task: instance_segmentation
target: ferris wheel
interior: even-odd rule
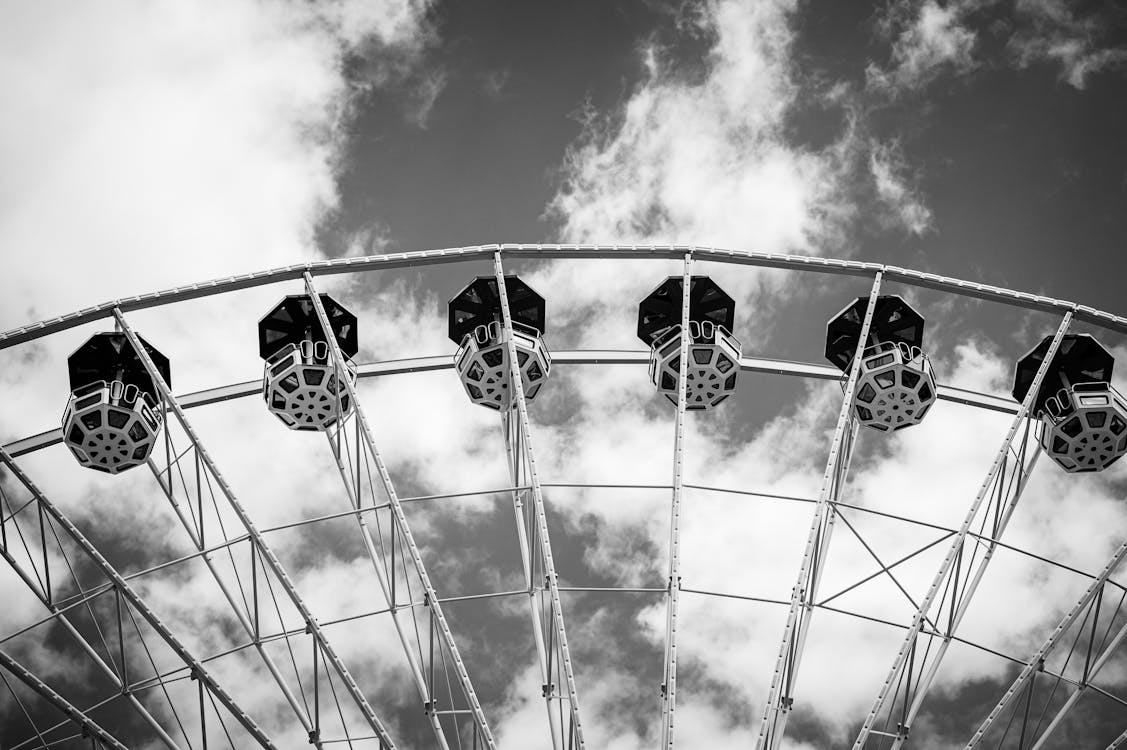
[[[556,750],[595,749],[576,652],[582,638],[603,637],[569,619],[569,603],[588,590],[607,597],[649,596],[664,615],[652,710],[660,747],[687,746],[678,701],[682,598],[743,599],[782,614],[783,627],[770,638],[772,672],[758,676],[764,692],[744,708],[758,750],[788,747],[803,706],[808,639],[819,617],[867,619],[897,635],[882,678],[849,731],[854,750],[912,748],[921,717],[938,697],[944,661],[953,647],[981,653],[1006,664],[1004,689],[958,704],[973,723],[965,748],[1068,748],[1069,723],[1099,714],[1102,748],[1127,747],[1127,693],[1121,648],[1127,637],[1127,591],[1120,576],[1127,541],[1096,570],[1079,570],[1007,541],[1005,534],[1042,453],[1044,470],[1077,475],[1105,470],[1127,452],[1127,401],[1112,385],[1113,357],[1097,333],[1127,334],[1127,319],[1066,301],[879,264],[685,246],[492,245],[313,262],[118,300],[0,334],[0,350],[42,341],[84,324],[102,324],[68,359],[69,388],[60,425],[0,448],[0,557],[40,607],[36,619],[0,636],[0,746],[9,750],[46,747],[144,748],[497,748],[500,705],[473,657],[474,639],[460,634],[455,608],[500,601],[519,610],[535,662],[534,695],[543,725],[533,743]],[[687,481],[684,467],[693,448],[688,422],[697,413],[723,410],[749,372],[840,383],[841,396],[816,497],[778,497],[807,514],[788,599],[700,588],[684,574],[681,544],[687,491],[757,495],[756,487],[708,487]],[[576,586],[560,575],[558,532],[547,497],[564,483],[548,482],[536,463],[542,447],[531,409],[558,369],[577,365],[646,367],[657,399],[673,414],[667,484],[646,488],[661,492],[668,542],[660,561],[665,586]],[[505,438],[492,447],[509,468],[506,487],[410,497],[397,488],[360,392],[363,382],[448,369],[470,403],[494,413]],[[1008,426],[972,497],[953,498],[962,522],[947,526],[871,507],[846,493],[857,445],[921,425],[940,401],[1005,416]],[[195,408],[258,400],[277,431],[325,435],[335,485],[317,490],[337,499],[330,512],[262,526],[192,422]],[[657,259],[679,263],[679,274],[652,278],[652,292],[638,301],[637,350],[549,349],[547,289],[535,289],[505,264],[564,259],[638,261]],[[1051,314],[1055,327],[1014,364],[1012,400],[947,384],[928,356],[923,317],[890,283]],[[263,378],[180,394],[172,389],[177,363],[133,321],[138,313],[248,289],[297,284],[256,318]],[[408,359],[358,362],[365,322],[344,298],[318,290],[318,279],[401,269],[427,269],[469,262],[490,264],[492,272],[469,278],[445,310],[451,349]],[[722,273],[699,273],[704,263],[711,269],[754,267],[860,279],[869,293],[844,299],[825,329],[825,364],[788,361],[745,351]],[[143,568],[116,565],[25,462],[56,445],[54,456],[107,475],[106,482],[147,474],[152,497],[171,512],[180,552]],[[502,497],[511,510],[510,539],[519,554],[519,587],[451,596],[428,548],[428,525],[409,510],[463,495]],[[1002,653],[960,629],[999,550],[1025,555],[1083,579],[1028,653]],[[318,612],[321,592],[304,587],[278,547],[285,534],[317,534],[326,524],[345,525],[360,554],[351,585],[366,592],[367,611],[334,619]],[[189,565],[203,568],[227,610],[222,642],[182,627],[192,618],[164,612],[146,596],[146,581]],[[879,556],[857,530],[866,513],[891,524],[932,530],[930,541],[896,560]],[[834,531],[855,534],[877,565],[874,573],[835,592],[827,588]],[[890,622],[844,604],[841,595],[876,578],[891,584],[911,604],[909,616]],[[397,664],[398,684],[355,667],[356,644],[341,648],[342,625],[379,621],[388,637],[363,643]],[[907,561],[930,549],[937,561],[922,588],[898,577]],[[85,664],[81,681],[50,667],[50,653],[61,650]],[[269,446],[269,434],[244,437]]]

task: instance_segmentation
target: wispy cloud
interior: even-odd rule
[[[926,86],[944,71],[967,72],[976,66],[973,53],[978,33],[964,23],[963,17],[966,11],[975,7],[974,0],[941,4],[935,0],[927,0],[921,4],[905,0],[888,5],[887,12],[880,20],[880,31],[891,43],[891,58],[887,66],[878,66],[872,63],[866,68],[866,78],[869,86],[895,95],[903,90],[917,90]]]

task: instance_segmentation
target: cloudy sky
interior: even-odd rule
[[[880,262],[1067,299],[1121,315],[1127,215],[1127,9],[1113,0],[895,0],[875,4],[760,0],[671,3],[382,0],[36,3],[0,2],[0,246],[4,264],[0,328],[6,330],[119,297],[309,260],[507,242],[688,244]],[[685,747],[738,748],[754,743],[787,608],[769,601],[790,597],[811,517],[816,497],[841,396],[836,383],[743,373],[736,399],[687,421],[687,483],[729,491],[687,489],[683,508],[682,587],[734,597],[683,593],[678,739]],[[667,549],[674,411],[654,394],[643,366],[559,365],[531,410],[541,480],[552,485],[544,490],[561,586],[662,589]],[[1127,536],[1127,466],[1077,478],[1042,460],[1006,534],[1009,548],[998,551],[960,633],[978,646],[953,646],[911,735],[910,747],[962,747],[1024,661]],[[405,506],[438,594],[447,598],[516,590],[523,586],[513,516],[498,417],[469,403],[450,370],[362,379],[360,397],[400,497],[477,493]],[[353,521],[339,518],[268,534],[270,543],[400,748],[433,747],[400,645],[384,605]],[[899,567],[898,583],[879,576],[815,614],[786,743],[793,749],[849,747],[884,678],[908,623],[946,549],[942,543]],[[563,597],[588,748],[627,750],[657,745],[664,609],[661,593],[573,591]],[[941,402],[921,425],[891,437],[862,433],[845,502],[950,528],[960,524],[1009,424],[1009,417]],[[239,499],[263,529],[348,510],[348,500],[324,439],[288,431],[253,397],[190,410],[189,418]],[[192,542],[147,468],[110,478],[79,468],[62,445],[19,458],[18,463],[122,572],[137,573],[191,553]],[[207,567],[196,558],[135,577],[132,584],[281,748],[305,746],[305,732],[276,684],[247,640]],[[550,747],[527,609],[519,596],[449,602],[445,610],[498,743],[509,748]],[[175,393],[260,378],[255,322],[283,295],[303,291],[290,282],[137,313],[130,322],[171,359]],[[547,298],[551,349],[641,349],[633,330],[638,300],[680,266],[666,261],[515,261],[512,268]],[[360,363],[450,353],[444,303],[488,262],[329,277],[317,283],[359,315]],[[737,300],[735,331],[748,355],[821,363],[826,319],[868,289],[868,280],[697,263]],[[941,383],[1006,396],[1015,360],[1058,325],[1057,317],[888,283],[927,317],[925,343]],[[116,690],[6,565],[0,573],[0,646],[80,708],[109,699]],[[110,320],[0,350],[0,443],[55,428],[67,398],[66,356]],[[937,530],[858,511],[835,536],[823,591],[836,593],[936,538]],[[1055,736],[1056,747],[1105,747],[1127,727],[1127,703],[1089,691]],[[196,687],[182,680],[137,697],[179,746],[200,747]],[[16,746],[62,718],[9,676],[0,686],[0,747]],[[129,747],[165,747],[134,706],[118,697],[91,714]],[[107,663],[117,658],[113,599],[99,598],[74,618]],[[280,638],[269,645],[302,703],[313,686],[307,651],[292,657]],[[147,630],[153,663],[135,637],[125,658],[137,675],[178,664]],[[207,708],[213,746],[251,746],[226,712]],[[1121,655],[1099,674],[1099,689],[1127,700],[1127,660]],[[9,472],[1,473],[5,518],[29,498]],[[322,735],[366,734],[357,714],[340,714]],[[78,554],[70,592],[102,580]],[[1118,355],[1127,360],[1123,336],[1079,324]],[[1122,589],[1111,588],[1103,623],[1122,624]],[[281,607],[263,626],[296,628],[301,619]],[[56,578],[70,576],[56,542],[46,540]],[[249,555],[224,562],[246,574]]]

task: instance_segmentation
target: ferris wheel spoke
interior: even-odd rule
[[[667,587],[665,597],[666,612],[663,657],[661,748],[667,750],[674,747],[676,710],[678,657],[677,646],[680,595],[681,591],[680,558],[680,519],[684,488],[684,424],[688,401],[689,360],[692,269],[692,254],[688,251],[683,258],[681,289],[680,341],[678,357],[677,399],[674,428],[673,469],[668,558]]]
[[[374,439],[345,360],[311,276],[305,274],[306,289],[327,342],[331,360],[343,389],[337,392],[335,425],[326,435],[338,469],[362,539],[399,638],[435,740],[441,748],[461,745],[463,729],[468,717],[472,747],[495,748],[492,732],[442,607],[442,601],[429,576],[391,478]],[[412,590],[422,595],[423,608],[412,605]],[[340,398],[347,395],[352,413],[344,415]],[[375,520],[375,536],[364,511],[368,511]]]
[[[331,668],[342,684],[364,721],[388,748],[394,748],[395,744],[350,672],[298,591],[293,581],[223,477],[187,419],[182,408],[158,369],[119,309],[114,309],[115,319],[137,354],[158,393],[167,413],[173,415],[180,430],[191,444],[191,455],[178,458],[179,465],[191,467],[194,483],[186,486],[192,493],[185,500],[195,503],[199,525],[201,545],[206,543],[204,516],[208,512],[205,502],[213,502],[214,517],[221,534],[227,535],[222,526],[223,513],[216,498],[223,497],[226,511],[230,511],[249,537],[252,571],[251,600],[244,603],[253,616],[252,631],[256,639],[259,631],[258,616],[263,587],[255,585],[260,577],[270,586],[272,581],[279,586],[300,618],[310,639],[307,646],[314,659],[324,659],[326,669]],[[311,726],[309,738],[313,744],[323,740],[320,736],[321,721],[316,706],[309,720]],[[246,714],[228,697],[231,705],[223,704],[238,717]],[[319,685],[319,674],[315,667],[312,676],[313,689]],[[241,597],[246,595],[241,579],[237,579]],[[172,419],[166,419],[165,435],[171,429]],[[162,488],[168,488],[172,482],[162,483]]]
[[[857,750],[869,747],[870,737],[881,747],[886,740],[891,740],[891,750],[898,750],[907,738],[913,721],[920,710],[948,648],[1020,499],[1041,451],[1040,443],[1032,433],[1032,409],[1042,383],[1060,344],[1072,321],[1072,312],[1064,315],[1045,356],[988,472],[926,594],[914,617],[901,647],[853,746]],[[924,625],[929,617],[941,624],[941,629],[934,633],[925,632]],[[971,534],[977,525],[979,534]]]
[[[1127,541],[1115,552],[1099,574],[1040,647],[1033,655],[967,744],[968,749],[979,746],[1007,712],[1014,714],[1009,731],[1029,742],[1030,749],[1040,748],[1090,688],[1095,678],[1127,637],[1127,614],[1124,610],[1124,591],[1117,598],[1108,580],[1127,557]],[[1055,694],[1066,675],[1072,678],[1063,696],[1064,702],[1052,710],[1051,695]],[[1042,705],[1040,710],[1031,707],[1039,683],[1046,684],[1051,692],[1041,689]],[[1067,646],[1068,650],[1057,675],[1047,674],[1045,667],[1061,661],[1061,654]],[[1048,723],[1038,717],[1047,715]],[[1004,736],[997,746],[1003,747]]]
[[[821,487],[797,580],[792,592],[788,613],[757,741],[757,750],[777,750],[781,745],[789,716],[793,708],[796,681],[816,603],[817,595],[834,528],[835,508],[848,473],[858,428],[853,415],[853,395],[860,372],[862,357],[869,334],[884,274],[878,271],[875,275],[844,390],[843,399],[831,444]]]
[[[216,681],[200,660],[187,649],[124,578],[93,546],[67,517],[38,488],[6,452],[0,449],[0,461],[34,500],[39,527],[37,537],[46,544],[47,536],[45,523],[61,534],[58,546],[48,551],[44,546],[43,565],[47,565],[50,553],[68,554],[61,540],[66,539],[71,548],[81,551],[85,562],[101,573],[108,585],[102,588],[102,596],[111,591],[116,599],[116,633],[119,639],[121,664],[125,665],[125,656],[139,647],[140,639],[126,638],[126,620],[136,624],[138,615],[171,650],[189,672],[239,721],[256,743],[265,748],[275,748],[272,742],[250,716],[245,713]],[[5,559],[52,613],[52,618],[66,630],[104,676],[118,689],[124,692],[128,700],[165,746],[173,750],[181,748],[131,690],[129,675],[123,665],[120,672],[105,661],[72,620],[73,612],[63,613],[54,602],[48,567],[44,568],[45,589],[34,585],[35,577],[24,569],[29,563],[12,555],[8,545],[10,528],[18,528],[20,521],[17,516],[6,516],[4,520],[5,534],[0,545]],[[170,710],[176,715],[176,707],[168,696]]]
[[[170,424],[163,434],[164,459],[160,462],[150,455],[147,463],[159,486],[184,529],[199,558],[205,565],[242,630],[252,641],[255,651],[306,733],[311,736],[315,747],[322,748],[320,736],[315,730],[306,701],[299,701],[282,668],[274,660],[259,635],[259,565],[263,554],[249,534],[244,534],[235,539],[229,534],[217,501],[214,483],[209,481],[206,469],[194,442],[188,440],[184,448],[174,445]],[[250,558],[250,584],[244,584],[233,548],[242,546],[245,541]],[[300,675],[294,675],[299,693],[303,692]],[[222,540],[217,544],[207,545],[213,535]],[[235,587],[228,581],[232,576],[235,580]],[[249,600],[247,592],[248,585],[251,590]]]
[[[114,748],[118,750],[127,750],[126,746],[47,685],[29,670],[6,653],[0,649],[0,666],[5,670],[64,714],[75,724],[81,728],[84,736],[90,735],[98,741],[100,747]],[[46,739],[39,729],[35,728],[36,735],[44,747],[48,746]],[[33,721],[21,702],[19,703],[29,721]],[[6,679],[4,681],[14,697],[19,700]]]
[[[525,390],[520,369],[501,254],[497,252],[492,256],[501,312],[501,321],[513,394],[512,408],[501,417],[513,486],[514,510],[536,648],[539,662],[552,746],[556,750],[582,750],[585,746],[580,714],[578,693],[564,620],[561,597],[548,528],[542,485],[539,478],[533,444]]]

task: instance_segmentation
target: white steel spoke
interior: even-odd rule
[[[838,500],[847,475],[857,434],[857,425],[853,417],[853,398],[883,276],[879,271],[874,278],[845,388],[841,407],[832,440],[820,491],[797,580],[792,592],[788,613],[757,741],[757,750],[777,750],[781,745],[789,716],[793,708],[795,687],[834,526],[834,505]]]
[[[0,554],[18,576],[49,611],[52,618],[63,627],[83,652],[88,656],[99,671],[119,689],[125,689],[125,677],[103,659],[96,649],[65,614],[65,610],[60,604],[56,593],[51,586],[49,561],[45,530],[46,520],[42,512],[37,514],[38,530],[37,538],[42,540],[42,560],[36,565],[36,558],[25,545],[25,555],[16,556],[8,546],[16,538],[24,539],[19,522],[19,513],[14,511],[7,517],[3,517],[3,505],[8,502],[1,486],[0,496],[5,502],[0,505]],[[177,744],[148,710],[135,696],[130,693],[126,697],[143,719],[156,733],[161,742],[168,748],[178,748]],[[83,596],[82,603],[89,607],[88,601],[106,592],[109,587],[97,587],[97,595]],[[59,546],[59,553],[66,560],[66,550]],[[44,574],[38,573],[40,564]],[[34,493],[30,502],[36,502]],[[31,567],[32,571],[28,572],[27,567]]]
[[[661,748],[665,750],[674,747],[677,677],[677,645],[679,604],[681,589],[680,562],[680,518],[683,488],[684,423],[687,406],[688,361],[690,340],[691,288],[692,254],[686,253],[683,260],[682,296],[678,380],[678,395],[675,418],[672,489],[666,594],[665,598],[666,618],[663,646],[663,681],[661,687],[662,705]]]
[[[943,658],[983,576],[1000,539],[1025,488],[1041,449],[1036,437],[1030,435],[1034,416],[1031,412],[1043,380],[1072,321],[1072,312],[1064,315],[1031,385],[973,502],[909,628],[903,643],[854,744],[854,750],[868,748],[871,737],[873,746],[898,750],[907,738],[913,721],[923,703]],[[943,630],[937,635],[922,631],[928,617],[938,622],[942,618]],[[990,530],[985,540],[970,535],[976,521],[984,528],[989,524]],[[1037,443],[1032,456],[1026,459],[1030,441]],[[1015,453],[1013,445],[1020,432],[1020,449]],[[939,601],[933,616],[931,609]]]
[[[553,749],[582,750],[585,746],[580,716],[578,695],[563,616],[561,599],[548,528],[542,488],[537,471],[526,398],[520,370],[501,256],[500,251],[492,256],[501,309],[503,335],[506,342],[514,415],[510,412],[502,415],[513,485],[518,489],[513,493],[520,548],[534,629],[534,638],[542,675],[542,690],[546,703]]]
[[[238,706],[231,697],[215,680],[201,662],[180,642],[134,590],[61,511],[37,488],[6,452],[0,449],[0,461],[34,498],[40,512],[50,517],[73,543],[82,549],[89,559],[111,583],[122,599],[131,607],[130,619],[133,611],[139,614],[173,651],[201,684],[236,718],[260,746],[274,750],[275,746],[249,715]],[[157,724],[158,734],[169,748],[179,748]],[[124,681],[114,674],[111,678],[126,689]],[[95,663],[101,662],[96,658]]]
[[[201,481],[200,455],[190,447],[176,458],[170,458],[162,470],[150,455],[147,463],[175,513],[214,580],[246,635],[251,638],[257,653],[313,744],[320,750],[322,742],[306,710],[288,684],[281,669],[270,655],[259,636],[257,587],[253,587],[251,607],[252,617],[248,615],[245,599],[237,598],[229,583],[221,575],[214,557],[216,551],[205,546],[204,496],[211,493]],[[177,466],[190,452],[192,461],[191,471]],[[222,551],[230,554],[226,529],[220,526],[225,545]],[[177,497],[177,478],[180,482],[184,492],[183,504]],[[251,553],[257,560],[260,554],[251,540]],[[167,449],[171,445],[167,428],[163,437]],[[191,504],[194,500],[199,511],[193,514]],[[189,514],[185,514],[185,505],[189,510]],[[234,568],[233,556],[230,562]]]
[[[1031,740],[1030,750],[1041,748],[1053,732],[1086,691],[1094,678],[1127,636],[1127,623],[1123,624],[1114,636],[1099,649],[1095,638],[1101,604],[1109,578],[1127,556],[1127,541],[1117,550],[1093,582],[1032,657],[967,744],[968,750],[982,743],[985,735],[1008,707],[1022,701],[1030,701],[1034,683],[1043,671],[1046,661],[1067,642],[1063,637],[1078,625],[1073,644],[1089,633],[1088,652],[1080,678],[1064,702],[1044,729],[1040,730],[1040,721],[1032,722],[1028,711],[1023,711],[1017,732],[1023,748],[1025,739]]]
[[[191,442],[196,459],[194,465],[212,487],[217,488],[252,540],[252,560],[261,559],[277,581],[303,620],[306,630],[314,639],[313,654],[315,658],[323,657],[343,683],[347,692],[372,730],[388,748],[394,748],[395,744],[319,624],[301,597],[289,575],[219,471],[188,421],[182,409],[147,352],[119,309],[115,309],[113,313],[121,330],[126,336],[159,393],[167,414],[174,415],[180,427]],[[316,711],[313,718],[314,732],[320,727]],[[166,416],[165,431],[171,427]],[[318,684],[314,668],[314,685]]]
[[[84,736],[88,734],[96,738],[103,746],[123,750],[128,748],[57,693],[26,668],[0,649],[0,665],[18,679],[66,715],[70,720],[81,728]]]
[[[352,507],[358,511],[366,509],[376,512],[377,504],[376,490],[364,468],[374,466],[390,512],[391,524],[386,543],[381,528],[377,527],[378,545],[362,512],[356,512],[355,517],[385,601],[392,617],[433,733],[440,748],[449,748],[450,740],[442,722],[445,717],[453,733],[454,742],[460,747],[461,717],[468,715],[472,720],[472,747],[495,748],[493,736],[441,605],[441,600],[426,569],[392,480],[376,444],[343,355],[311,276],[305,274],[305,284],[330,351],[338,380],[345,388],[352,405],[352,416],[337,422],[334,432],[326,434]],[[411,565],[424,597],[426,633],[420,635],[416,619],[416,607],[398,604],[396,592],[396,543],[409,554]],[[350,422],[355,424],[356,438],[350,455],[346,430]],[[442,706],[443,692],[448,700],[456,689],[463,701],[456,705]],[[457,684],[448,678],[445,665],[453,665]],[[431,645],[437,634],[440,652],[436,654],[433,646],[422,642],[425,637]],[[444,681],[445,691],[434,690],[436,678]],[[409,581],[408,572],[400,564],[398,575]],[[410,621],[404,622],[403,609]]]

